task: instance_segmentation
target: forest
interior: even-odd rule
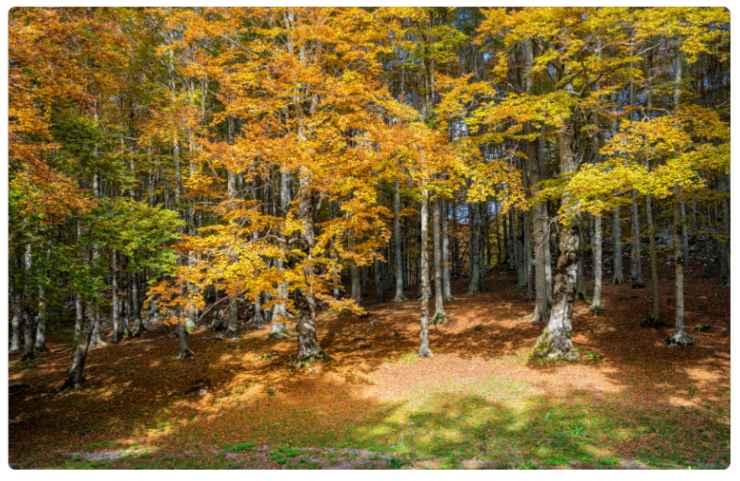
[[[728,467],[729,463],[730,281],[730,12],[723,8],[473,8],[33,8],[12,8],[8,28],[8,313],[10,463],[12,467],[125,468],[135,467],[358,468]]]

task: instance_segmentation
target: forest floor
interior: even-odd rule
[[[494,273],[487,281],[487,292],[476,296],[459,295],[446,306],[450,321],[431,330],[432,359],[418,359],[418,301],[368,306],[369,317],[321,321],[318,334],[330,360],[296,370],[292,361],[296,339],[270,340],[267,327],[225,340],[205,330],[191,336],[195,359],[182,361],[175,359],[176,339],[166,331],[145,333],[144,337],[90,351],[85,388],[56,394],[72,354],[69,343],[50,343],[50,350],[29,363],[10,357],[10,462],[13,467],[122,468],[603,468],[725,468],[730,463],[730,293],[709,279],[691,279],[687,289],[687,325],[697,344],[688,348],[668,347],[664,342],[671,328],[639,328],[649,308],[649,289],[631,289],[630,285],[605,286],[604,314],[591,315],[585,302],[577,303],[573,337],[581,352],[580,362],[542,366],[528,364],[528,354],[542,328],[529,322],[531,304],[506,273]],[[664,283],[664,318],[672,319],[670,283]]]

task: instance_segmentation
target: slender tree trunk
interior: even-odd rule
[[[10,353],[15,353],[21,351],[21,332],[23,312],[22,303],[22,298],[15,288],[11,294],[12,304],[11,331],[10,334],[10,345],[9,349]]]
[[[645,197],[646,211],[646,216],[648,225],[649,245],[650,278],[652,302],[651,313],[647,322],[648,325],[656,325],[660,323],[660,302],[659,285],[657,261],[657,250],[655,238],[656,233],[652,205],[652,199],[649,195]]]
[[[720,278],[723,283],[729,286],[731,280],[730,275],[730,223],[731,219],[730,214],[730,198],[729,194],[730,184],[730,179],[728,175],[722,181],[722,191],[726,193],[726,197],[721,200],[721,216],[722,230],[724,234],[724,238],[720,244]]]
[[[382,302],[384,299],[383,281],[382,280],[383,277],[382,272],[382,264],[379,259],[375,259],[373,265],[373,279],[376,297],[377,302]]]
[[[631,261],[630,271],[632,287],[635,288],[640,288],[644,287],[644,282],[642,274],[641,255],[641,241],[639,217],[639,209],[637,191],[632,191],[632,238]]]
[[[290,174],[286,171],[280,171],[280,214],[286,215],[290,204]],[[284,302],[276,302],[273,307],[272,321],[280,320],[284,321],[287,316],[287,310]],[[278,286],[278,296],[281,301],[288,298],[288,287],[286,283],[280,283]],[[277,263],[278,270],[281,272],[284,270],[283,261],[278,258]],[[284,245],[287,241],[283,239],[281,241]]]
[[[612,229],[613,243],[613,257],[614,261],[613,284],[622,284],[624,280],[623,257],[621,223],[620,212],[620,207],[616,206],[613,211],[613,225]]]
[[[395,293],[393,302],[401,302],[405,300],[404,291],[404,273],[402,251],[402,237],[400,217],[401,202],[400,195],[400,184],[397,179],[394,183],[393,200],[393,231],[394,251],[395,283]]]
[[[443,292],[443,300],[448,301],[452,299],[451,284],[451,278],[450,251],[448,225],[448,205],[447,201],[442,201],[442,207],[441,231],[442,240],[442,260]]]
[[[356,303],[360,303],[362,299],[361,274],[359,265],[358,267],[353,261],[350,265],[351,283],[351,297]]]
[[[134,327],[132,335],[136,337],[140,336],[146,329],[141,312],[141,306],[139,302],[138,287],[138,279],[135,273],[130,273],[131,285],[131,294],[132,312],[132,316]]]
[[[119,317],[119,310],[118,287],[117,273],[118,269],[117,262],[117,254],[114,249],[111,253],[111,289],[112,293],[111,300],[111,316],[113,328],[111,341],[114,343],[120,342],[121,329]]]
[[[594,233],[592,241],[593,265],[593,280],[594,284],[592,300],[590,307],[591,311],[599,314],[602,310],[602,226],[602,216],[597,214],[594,218]]]
[[[424,188],[422,195],[420,214],[421,241],[420,250],[420,259],[421,263],[420,267],[421,295],[420,299],[421,305],[420,328],[420,344],[419,355],[422,357],[429,357],[433,354],[430,349],[428,328],[429,324],[429,309],[430,287],[429,278],[428,229],[428,201],[429,195],[428,191]]]
[[[689,248],[689,237],[685,202],[681,200],[680,205],[681,235],[683,254],[682,252],[682,257],[684,264],[684,271],[687,272],[688,270]]]
[[[23,312],[24,316],[23,325],[24,338],[23,355],[22,360],[30,359],[34,357],[34,329],[33,314],[30,307],[31,302],[32,268],[33,264],[32,247],[30,243],[26,243],[23,260],[24,273],[23,278],[24,287],[23,288],[24,295],[23,296],[24,305]]]
[[[576,296],[577,266],[579,250],[579,224],[572,206],[567,214],[569,219],[566,225],[561,226],[560,233],[560,252],[555,273],[553,296],[553,304],[547,324],[539,338],[532,354],[532,358],[549,359],[560,359],[573,360],[578,356],[571,340],[573,306]],[[575,172],[577,166],[572,147],[574,136],[574,129],[570,123],[566,123],[559,133],[560,157],[560,168],[561,174],[569,174]],[[569,194],[565,193],[563,197],[563,204],[568,205],[570,200]]]
[[[533,322],[543,322],[549,318],[550,304],[549,281],[547,273],[549,270],[549,223],[547,217],[547,207],[545,203],[539,203],[533,207],[534,216],[533,221],[534,238],[535,288],[535,308],[533,316]]]
[[[79,288],[77,288],[74,295],[75,311],[74,340],[75,343],[78,343],[82,334],[82,330],[84,321],[83,315],[84,316],[82,300],[81,294],[79,292]],[[76,240],[79,246],[81,235],[81,228],[78,220],[76,223]]]
[[[107,345],[102,339],[101,332],[101,325],[99,301],[97,299],[93,299],[93,307],[87,311],[92,317],[91,324],[91,330],[90,347],[99,347]],[[94,241],[91,246],[90,263],[93,269],[99,268],[99,248],[97,242]],[[96,172],[93,176],[93,194],[96,198],[100,198],[100,183],[99,176]]]
[[[435,313],[431,323],[435,324],[444,322],[446,316],[444,308],[443,277],[442,241],[441,216],[441,200],[436,199],[431,201],[432,205],[432,223],[433,249],[434,271]]]
[[[528,299],[535,299],[533,279],[533,267],[531,234],[530,228],[532,224],[530,215],[525,212],[523,217],[524,231],[523,252],[524,270],[525,270],[527,294]]]
[[[470,238],[470,276],[468,290],[468,294],[473,295],[480,293],[481,276],[480,269],[480,212],[478,203],[469,203],[469,210],[470,214],[469,218]]]
[[[681,241],[681,205],[680,197],[676,191],[674,210],[673,230],[674,265],[675,273],[675,327],[674,332],[668,340],[669,345],[681,345],[683,346],[693,344],[694,339],[686,333],[685,327],[684,286],[684,263],[682,258],[683,252]]]
[[[43,281],[39,281],[37,289],[38,294],[37,307],[37,312],[35,336],[35,350],[39,352],[43,352],[47,350],[46,343],[47,313],[47,309],[46,290]],[[47,253],[47,261],[48,259],[48,251]]]

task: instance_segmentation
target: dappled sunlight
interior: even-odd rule
[[[227,444],[248,441],[259,446],[296,446],[302,448],[348,446],[391,452],[416,466],[521,467],[533,462],[540,466],[674,465],[681,460],[709,465],[726,463],[729,439],[729,337],[720,331],[697,333],[698,346],[678,351],[662,344],[665,332],[635,327],[632,316],[622,308],[593,317],[580,306],[574,327],[582,362],[540,366],[528,364],[528,354],[541,328],[512,314],[529,312],[530,304],[504,289],[449,303],[451,321],[431,329],[432,358],[420,359],[416,353],[418,345],[417,302],[398,310],[393,303],[368,307],[369,318],[327,319],[319,325],[319,337],[331,360],[297,369],[292,362],[296,339],[267,339],[268,328],[249,332],[234,340],[218,340],[205,330],[190,337],[195,358],[183,361],[175,360],[175,339],[166,333],[145,333],[144,337],[91,352],[87,384],[83,389],[54,394],[64,375],[70,352],[51,352],[39,356],[34,367],[11,366],[11,380],[31,386],[11,395],[11,457],[21,464],[58,465],[74,451],[96,452],[98,443],[113,443],[105,449],[146,448],[147,452],[108,461],[110,466],[173,458],[184,452],[218,453]],[[233,458],[244,463],[271,464],[268,453],[256,449],[252,455]],[[624,290],[621,286],[606,286],[605,299],[610,302]],[[682,444],[665,456],[661,450],[677,440]],[[48,448],[27,457],[40,443]],[[697,429],[703,433],[697,441],[692,438]]]

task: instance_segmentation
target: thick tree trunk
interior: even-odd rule
[[[84,370],[92,334],[92,323],[83,321],[80,336],[73,351],[72,362],[68,372],[67,379],[60,389],[79,388],[84,382]]]
[[[393,200],[393,231],[394,253],[395,281],[395,293],[393,302],[401,302],[405,300],[404,291],[404,273],[402,251],[402,237],[400,215],[401,204],[400,193],[400,184],[397,179],[394,183]]]
[[[478,203],[469,203],[469,214],[470,241],[469,245],[470,253],[470,276],[468,290],[468,294],[473,295],[480,293],[480,212]]]
[[[188,340],[189,336],[187,329],[186,323],[180,320],[177,325],[176,330],[178,338],[178,344],[179,348],[177,358],[183,360],[181,359],[185,359],[190,358],[194,356],[193,351],[189,348],[189,344]]]
[[[686,333],[685,327],[684,286],[684,263],[682,258],[683,250],[681,240],[681,210],[680,201],[677,194],[674,207],[673,232],[674,264],[675,274],[675,328],[673,334],[668,339],[669,345],[679,345],[684,346],[693,344],[694,339]]]
[[[641,241],[639,215],[639,209],[637,192],[633,190],[632,195],[632,241],[630,271],[632,287],[635,288],[640,288],[644,287],[644,282],[642,273],[641,256]]]
[[[554,360],[560,359],[571,360],[576,359],[578,355],[571,341],[572,319],[573,306],[576,296],[577,267],[579,250],[579,224],[576,217],[576,212],[569,211],[567,224],[560,227],[560,252],[557,263],[555,274],[553,294],[553,304],[547,325],[538,339],[532,354],[532,358]],[[576,171],[577,166],[572,147],[574,132],[572,125],[566,124],[561,130],[559,135],[560,155],[560,168],[561,174],[570,174]],[[563,203],[568,205],[570,199],[567,193],[563,195]]]
[[[432,224],[434,272],[435,313],[432,322],[434,324],[438,324],[444,322],[446,316],[444,308],[443,279],[442,239],[441,224],[441,200],[437,199],[432,201]]]
[[[420,305],[421,309],[420,324],[420,344],[419,355],[422,357],[428,357],[432,355],[429,344],[429,335],[428,331],[429,321],[429,309],[430,287],[429,277],[428,230],[428,202],[429,195],[428,191],[424,188],[422,195],[420,214],[421,241],[420,250],[420,280],[421,288]]]
[[[595,313],[600,313],[602,310],[602,228],[602,216],[597,214],[594,218],[594,233],[592,241],[593,265],[593,280],[594,284],[592,300],[590,310]]]
[[[230,337],[238,337],[240,329],[240,324],[238,314],[238,302],[236,298],[230,297],[228,303],[228,311],[227,322],[226,335]]]
[[[309,172],[301,172],[300,179],[300,215],[303,221],[303,237],[308,255],[308,262],[304,268],[305,278],[310,282],[305,291],[301,293],[306,305],[298,307],[300,312],[297,323],[298,341],[298,360],[303,361],[323,357],[324,354],[320,347],[317,337],[315,325],[316,321],[316,301],[312,284],[314,272],[311,262],[312,256],[312,250],[315,244],[315,237],[311,199],[309,184]]]
[[[621,218],[620,207],[616,206],[613,211],[613,217],[612,215],[613,223],[612,231],[613,243],[613,267],[614,265],[613,280],[613,284],[622,284],[624,281],[623,254],[622,243]]]

